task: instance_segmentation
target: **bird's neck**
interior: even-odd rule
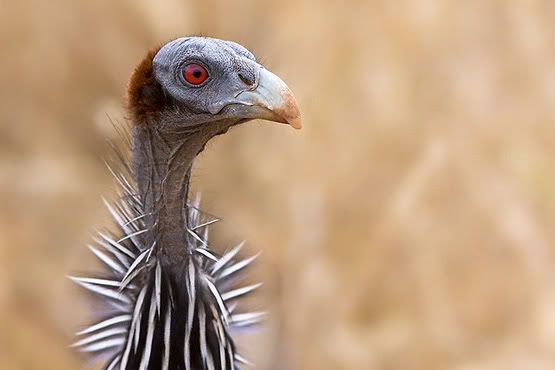
[[[134,175],[145,214],[145,220],[148,231],[144,235],[144,241],[147,246],[156,244],[155,253],[166,258],[178,264],[185,261],[191,251],[184,246],[189,245],[188,240],[187,198],[192,165],[195,157],[202,149],[208,139],[204,137],[203,133],[173,134],[162,133],[153,125],[145,123],[133,126],[133,147],[132,151]]]

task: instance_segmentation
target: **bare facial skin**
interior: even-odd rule
[[[166,109],[167,121],[173,121],[176,129],[190,127],[211,122],[226,121],[231,125],[253,119],[261,119],[289,124],[296,129],[301,127],[299,108],[291,91],[281,79],[256,62],[254,55],[237,43],[209,38],[190,37],[173,40],[162,47],[153,58],[153,75],[162,88],[166,98],[171,97],[172,103],[169,107],[160,107],[162,113]],[[206,70],[208,77],[200,84],[196,85],[187,81],[183,72],[190,64],[197,64]]]

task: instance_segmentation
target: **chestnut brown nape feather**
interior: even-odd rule
[[[158,110],[162,103],[163,95],[162,88],[154,76],[153,69],[153,59],[160,49],[160,47],[150,50],[139,64],[135,68],[129,79],[127,86],[126,108],[130,115],[131,122],[137,124],[146,121],[148,117]]]

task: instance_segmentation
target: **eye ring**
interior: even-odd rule
[[[208,71],[205,67],[198,63],[193,62],[185,65],[182,70],[182,75],[186,82],[194,86],[200,86],[208,79],[209,75]]]

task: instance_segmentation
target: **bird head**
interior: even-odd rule
[[[297,129],[301,128],[300,110],[291,91],[281,79],[258,63],[254,55],[242,46],[233,42],[204,37],[186,37],[176,39],[149,53],[138,66],[131,77],[128,88],[128,100],[129,110],[135,123],[154,122],[159,124],[158,130],[172,133],[204,131],[210,137],[226,131],[230,127],[254,119],[260,119],[288,124]]]

